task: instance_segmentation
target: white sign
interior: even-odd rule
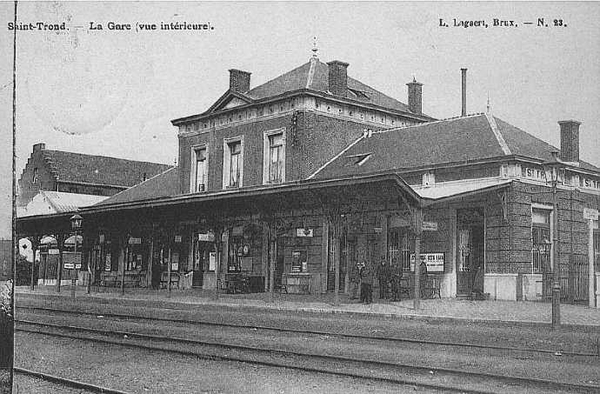
[[[420,255],[421,261],[426,261],[427,269],[428,273],[439,272],[444,272],[444,257],[445,257],[444,253],[422,253]],[[411,253],[410,257],[410,261],[411,271],[415,272],[414,271],[415,255]]]
[[[58,249],[49,249],[48,252],[49,255],[56,255],[60,254]]]
[[[599,214],[598,210],[595,209],[585,208],[584,207],[583,214],[584,219],[591,220],[598,220]]]
[[[74,269],[74,264],[72,263],[64,263],[64,268],[67,269]]]
[[[209,257],[209,271],[215,271],[216,267],[216,252],[210,252]]]
[[[130,237],[128,242],[130,245],[137,244],[141,244],[141,238]]]
[[[299,237],[313,237],[313,229],[307,228],[297,228],[296,231],[296,236]]]
[[[214,242],[215,239],[214,234],[209,232],[210,233],[199,233],[198,235],[198,239],[199,241],[210,242]]]
[[[438,231],[438,223],[436,222],[431,222],[423,221],[422,228],[423,231]]]

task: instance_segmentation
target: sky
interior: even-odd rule
[[[21,173],[35,143],[45,142],[46,148],[173,164],[177,156],[177,132],[169,120],[203,112],[227,90],[230,67],[252,72],[252,88],[308,61],[316,39],[320,61],[340,60],[349,63],[348,75],[406,103],[407,83],[414,77],[423,84],[423,112],[438,119],[461,115],[461,68],[468,68],[467,112],[485,112],[489,97],[492,114],[554,145],[559,147],[559,120],[572,119],[580,120],[580,158],[600,167],[600,23],[600,3],[490,2],[483,3],[465,2],[231,2],[227,3],[155,2],[19,2],[18,21],[23,24],[40,22],[65,26],[65,30],[17,30],[17,178]],[[0,97],[0,238],[10,236],[12,125],[12,72],[13,34],[8,25],[14,18],[12,2],[0,2]],[[160,30],[160,23],[210,24],[209,30]],[[461,21],[482,21],[488,28],[453,26]],[[517,26],[494,26],[494,19],[513,22]],[[157,24],[157,30],[141,30],[140,25]],[[544,18],[544,26],[538,26],[539,18]]]

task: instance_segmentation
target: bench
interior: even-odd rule
[[[171,289],[175,289],[179,288],[179,285],[180,277],[179,273],[173,272],[171,272],[171,276],[170,287]],[[169,276],[167,272],[163,272],[161,275],[160,284],[160,289],[164,289],[168,288],[169,284]]]
[[[420,298],[424,299],[433,298],[437,295],[437,297],[441,299],[441,279],[439,276],[429,275],[429,274],[420,278]],[[414,292],[414,275],[410,274],[408,275],[404,274],[406,275],[401,279],[400,284],[400,294],[409,298],[413,296]]]

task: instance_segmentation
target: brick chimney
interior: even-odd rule
[[[423,84],[416,81],[416,80],[413,76],[413,81],[408,83],[407,82],[408,90],[408,102],[409,110],[414,113],[421,114],[422,112],[422,88]]]
[[[560,128],[560,159],[569,162],[579,162],[579,127],[581,122],[574,120],[565,120],[563,121],[558,121]]]
[[[328,63],[329,84],[328,89],[333,95],[345,97],[347,96],[347,68],[350,64],[335,60]]]
[[[33,145],[33,151],[34,153],[45,149],[45,143],[38,143]]]
[[[247,92],[250,88],[250,79],[251,73],[245,71],[234,69],[229,70],[230,75],[229,90],[233,92]]]

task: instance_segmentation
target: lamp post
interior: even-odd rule
[[[559,237],[558,235],[559,229],[557,191],[557,186],[559,179],[559,171],[564,167],[558,156],[558,151],[552,151],[552,160],[543,163],[544,171],[547,177],[550,173],[550,181],[552,189],[553,221],[554,226],[553,227],[553,263],[552,267],[553,273],[552,298],[552,327],[555,328],[560,325],[560,252]]]
[[[74,275],[72,275],[72,281],[71,298],[75,298],[76,289],[77,271],[77,253],[78,233],[81,228],[82,224],[82,218],[79,214],[75,214],[70,218],[71,226],[74,231],[74,264],[73,268],[74,272]]]

